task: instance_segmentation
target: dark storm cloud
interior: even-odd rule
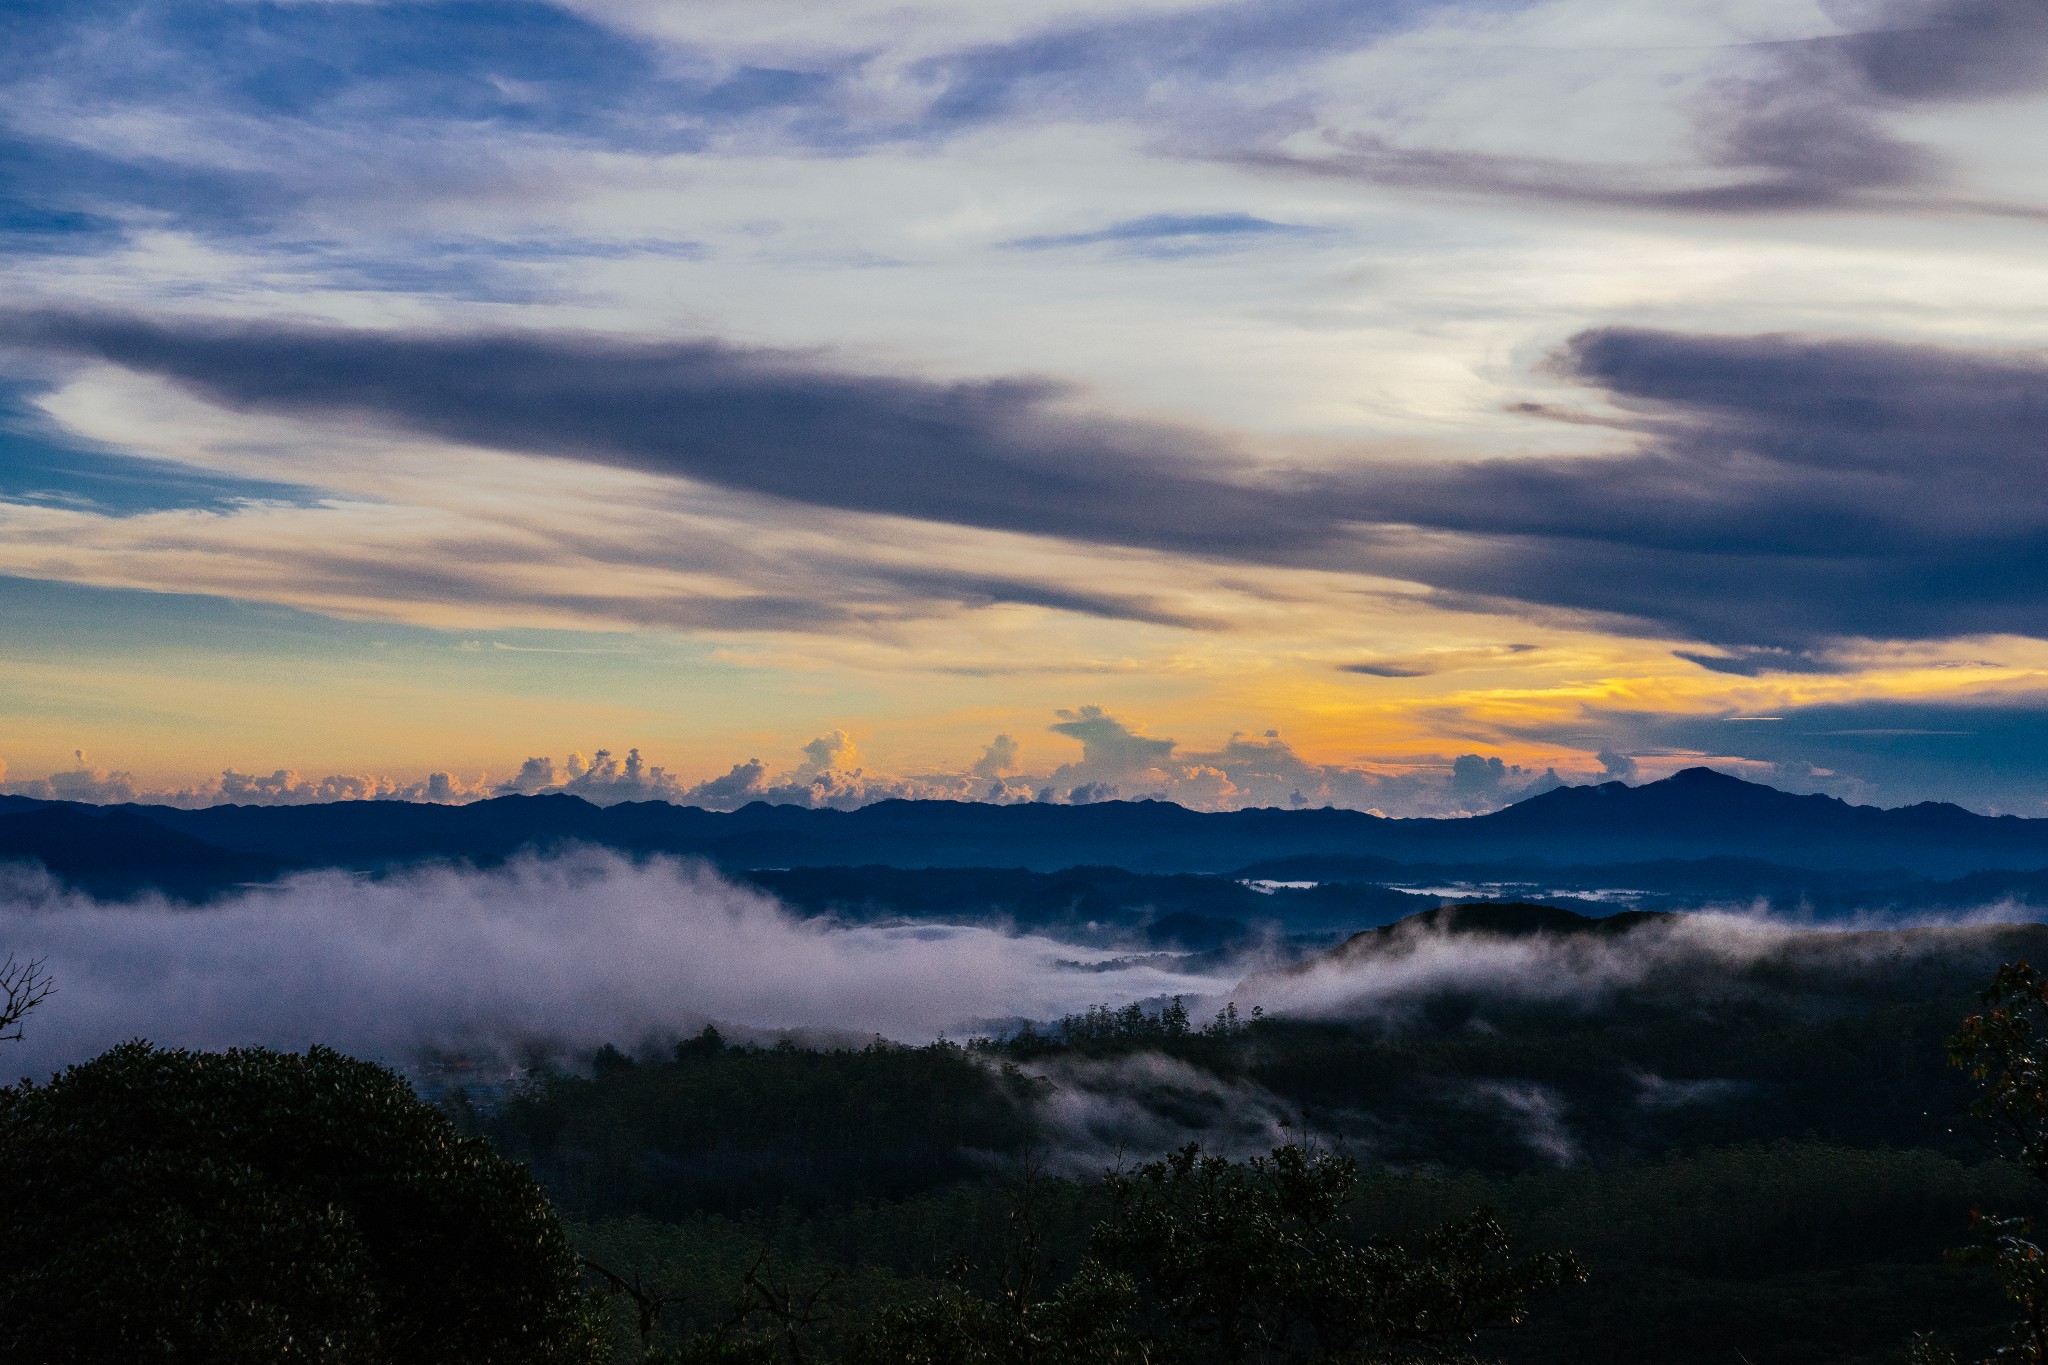
[[[1308,495],[1202,474],[1225,452],[1200,434],[1064,414],[1061,386],[1033,379],[950,384],[827,370],[810,357],[697,342],[647,344],[543,335],[402,335],[258,324],[173,326],[89,315],[34,314],[0,318],[0,337],[100,357],[131,370],[162,376],[229,408],[354,418],[498,448],[585,460],[824,507],[1079,539],[1260,559],[1285,558],[1297,545],[1327,539],[1333,529]]]
[[[15,342],[94,357],[170,380],[228,407],[373,423],[480,445],[651,472],[801,504],[1240,561],[1376,572],[1430,585],[1445,606],[1536,605],[1595,615],[1618,629],[1712,645],[1685,655],[1703,667],[1742,675],[1839,667],[1845,641],[2013,633],[2048,637],[2048,471],[2039,454],[2048,419],[2048,362],[2038,355],[1776,336],[1730,338],[1611,328],[1579,334],[1554,358],[1554,368],[1619,404],[1637,447],[1628,453],[1433,463],[1362,459],[1345,468],[1251,476],[1244,452],[1211,436],[1084,413],[1060,387],[1038,380],[944,383],[830,370],[820,357],[693,342],[649,343],[529,334],[402,334],[260,324],[159,323],[44,312],[0,319]],[[1155,603],[1107,591],[961,571],[897,588],[960,602],[1017,601],[1117,617],[1198,625]]]
[[[1518,599],[1642,619],[1677,634],[1738,649],[1696,660],[1732,673],[1823,666],[1827,642],[1845,637],[1926,638],[1997,632],[2048,634],[2048,601],[2037,588],[2048,565],[2048,473],[2039,456],[2048,409],[2048,364],[2037,356],[1775,336],[1734,338],[1609,329],[1575,337],[1557,363],[1636,413],[1644,444],[1631,456],[1505,460],[1406,471],[1374,480],[1378,518],[1463,534],[1401,554],[1415,578],[1455,592]]]

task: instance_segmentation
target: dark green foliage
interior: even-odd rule
[[[1244,1049],[1228,1046],[1247,1038],[1251,1025],[1264,1016],[1257,1006],[1245,1016],[1231,1002],[1208,1023],[1197,1027],[1191,1022],[1182,997],[1177,996],[1151,1012],[1135,1002],[1119,1008],[1094,1006],[1082,1013],[1065,1016],[1047,1032],[1027,1023],[1001,1042],[980,1041],[976,1046],[1023,1060],[1072,1051],[1087,1056],[1112,1056],[1138,1051],[1158,1051],[1213,1068],[1241,1069]]]
[[[1466,1360],[1479,1332],[1522,1322],[1530,1295],[1584,1279],[1582,1267],[1569,1255],[1547,1254],[1519,1261],[1510,1256],[1505,1232],[1488,1211],[1442,1225],[1404,1243],[1360,1240],[1352,1224],[1350,1198],[1359,1176],[1354,1161],[1292,1145],[1242,1164],[1203,1154],[1192,1145],[1165,1159],[1108,1177],[1113,1212],[1093,1237],[1091,1257],[1130,1276],[1147,1308],[1144,1336],[1159,1345],[1153,1359],[1206,1363]]]
[[[1592,1271],[1589,1286],[1548,1299],[1527,1325],[1486,1345],[1518,1365],[1721,1365],[1745,1358],[1754,1365],[1891,1365],[1912,1331],[1933,1328],[1951,1343],[1982,1352],[1995,1344],[2002,1300],[1992,1276],[1941,1260],[1941,1251],[1969,1237],[1971,1207],[2047,1211],[2027,1174],[2008,1163],[1967,1163],[1929,1152],[1866,1150],[1787,1142],[1706,1151],[1657,1163],[1542,1171],[1513,1176],[1367,1171],[1350,1197],[1347,1214],[1358,1237],[1407,1241],[1491,1207],[1518,1246],[1573,1248]],[[768,1210],[742,1220],[702,1215],[676,1225],[629,1219],[574,1226],[576,1243],[606,1265],[636,1269],[684,1293],[669,1313],[671,1336],[711,1330],[728,1317],[738,1282],[764,1248],[779,1279],[802,1286],[832,1283],[816,1342],[829,1356],[857,1338],[875,1311],[930,1297],[946,1284],[998,1303],[1010,1244],[1010,1194],[979,1181],[901,1202],[812,1211]],[[1077,1266],[1087,1254],[1090,1229],[1111,1215],[1107,1192],[1099,1183],[1042,1180],[1031,1199],[1043,1258],[1057,1270]],[[625,1314],[620,1339],[633,1336]]]
[[[2015,928],[1823,935],[1744,961],[1670,955],[1638,978],[1580,997],[1550,1001],[1444,990],[1391,1005],[1378,1017],[1353,1020],[1243,1018],[1230,1027],[1176,1028],[1164,1017],[1128,1018],[1133,1010],[1091,1012],[1048,1032],[1022,1031],[1001,1047],[1021,1060],[1155,1051],[1267,1090],[1322,1131],[1349,1138],[1391,1162],[1505,1173],[1541,1169],[1564,1157],[1599,1162],[1651,1159],[1701,1147],[1810,1136],[1847,1145],[1925,1147],[1961,1156],[1981,1155],[1982,1142],[1958,1121],[1973,1094],[1967,1080],[1946,1063],[1946,1040],[2003,954],[2048,941],[2048,929]],[[1540,1096],[1564,1120],[1569,1149],[1538,1140],[1513,1108],[1490,1098],[1503,1087]],[[1350,950],[1368,971],[1375,957],[1398,958],[1402,943],[1372,935]],[[1626,953],[1630,930],[1585,930],[1600,952]],[[1239,995],[1257,999],[1256,980]]]
[[[2017,1158],[2040,1179],[2048,1180],[2048,1049],[2044,1049],[2044,1029],[2048,1029],[2048,985],[2026,961],[2002,965],[1981,998],[1982,1010],[1965,1019],[1950,1042],[1950,1057],[1982,1088],[1971,1110],[1995,1126]]]
[[[963,1256],[936,1293],[884,1310],[849,1352],[851,1365],[1116,1365],[1152,1359],[1126,1321],[1140,1302],[1132,1277],[1088,1257],[1061,1283],[1058,1263],[1046,1254],[1045,1230],[1038,1213],[1039,1181],[1029,1175],[1013,1196],[1008,1231],[991,1290],[978,1292],[970,1283],[974,1267]]]
[[[1947,1340],[1989,1349],[2000,1313],[1998,1288],[1977,1271],[1943,1262],[1942,1250],[1969,1235],[1971,1206],[2036,1206],[2039,1198],[2024,1173],[2004,1162],[1965,1163],[1929,1152],[1866,1150],[1787,1142],[1707,1151],[1655,1164],[1561,1170],[1508,1177],[1369,1174],[1360,1185],[1361,1217],[1368,1230],[1404,1235],[1489,1206],[1521,1244],[1572,1247],[1592,1273],[1587,1290],[1561,1296],[1498,1348],[1505,1358],[1531,1365],[1714,1365],[1747,1359],[1753,1365],[1892,1364],[1913,1331],[1937,1327]]]
[[[850,1357],[851,1365],[1118,1365],[1122,1362],[1165,1361],[1165,1356],[1144,1351],[1123,1322],[1137,1300],[1131,1281],[1090,1261],[1046,1299],[1031,1299],[1011,1289],[992,1299],[955,1284],[947,1284],[929,1298],[885,1312],[870,1335],[862,1339]]]
[[[1991,1123],[2027,1170],[2040,1180],[2048,1180],[2048,1050],[2043,1049],[2043,1026],[2048,1024],[2048,985],[2026,961],[2003,964],[1982,996],[1983,1010],[1965,1019],[1950,1042],[1950,1058],[1982,1087],[1972,1112]],[[2035,1239],[2032,1218],[1972,1215],[1978,1231],[1977,1244],[1954,1253],[1955,1260],[1990,1266],[2019,1317],[1994,1359],[2037,1365],[2048,1360],[2048,1254]],[[1938,1358],[1941,1349],[1929,1339],[1915,1344],[1923,1358]]]
[[[1517,1323],[1530,1294],[1576,1277],[1576,1265],[1565,1257],[1510,1258],[1501,1226],[1487,1215],[1462,1215],[1431,1231],[1399,1238],[1365,1237],[1353,1163],[1287,1146],[1264,1158],[1238,1164],[1192,1149],[1096,1184],[1027,1177],[1006,1192],[982,1187],[916,1203],[800,1218],[789,1212],[747,1225],[706,1217],[676,1228],[638,1220],[581,1227],[577,1237],[621,1297],[616,1340],[631,1353],[665,1360],[848,1360],[857,1365],[1060,1365],[1144,1360],[1159,1365],[1221,1362],[1464,1360],[1475,1331]]]
[[[663,1058],[635,1062],[613,1048],[599,1053],[591,1078],[544,1070],[483,1123],[486,1134],[506,1153],[532,1163],[560,1204],[582,1215],[635,1212],[671,1219],[701,1210],[731,1213],[788,1202],[811,1207],[855,1200],[900,1198],[981,1174],[989,1168],[984,1154],[1016,1152],[1030,1139],[1029,1082],[1012,1070],[986,1064],[955,1045],[906,1048],[878,1042],[866,1048],[817,1051],[783,1045],[768,1049],[726,1046],[710,1031]]]
[[[1243,1164],[1203,1154],[1195,1146],[1107,1179],[1110,1209],[1090,1240],[1090,1251],[1070,1277],[1055,1282],[1027,1183],[1011,1217],[1013,1230],[996,1293],[979,1293],[956,1281],[921,1301],[885,1312],[852,1355],[856,1365],[1076,1365],[1083,1362],[1211,1365],[1472,1360],[1467,1350],[1480,1330],[1519,1323],[1529,1294],[1581,1277],[1576,1262],[1560,1255],[1513,1261],[1499,1225],[1483,1215],[1437,1229],[1406,1245],[1358,1240],[1346,1215],[1357,1167],[1347,1160],[1290,1145]]]
[[[27,1081],[0,1091],[0,1355],[9,1362],[374,1362],[378,1365],[577,1365],[597,1357],[574,1255],[533,1179],[422,1103],[393,1072],[319,1048],[300,1056],[250,1048],[218,1054],[166,1051],[131,1042],[38,1086]]]
[[[1993,1162],[1963,1115],[1972,1087],[1944,1058],[1944,1042],[2002,956],[2048,938],[2039,926],[1801,939],[1751,958],[1672,959],[1585,998],[1519,1001],[1442,989],[1362,1021],[1230,1017],[1199,1023],[1180,1009],[1099,1009],[976,1047],[807,1053],[731,1047],[713,1036],[688,1041],[673,1060],[604,1055],[591,1079],[542,1085],[561,1120],[548,1177],[596,1183],[602,1158],[661,1178],[759,1136],[779,1176],[703,1188],[649,1179],[582,1208],[673,1217],[675,1225],[607,1221],[578,1232],[647,1247],[649,1268],[695,1284],[666,1318],[674,1338],[728,1322],[740,1281],[764,1246],[778,1285],[834,1284],[807,1339],[828,1356],[846,1350],[879,1311],[1014,1344],[1046,1335],[1005,1296],[1006,1212],[991,1179],[1074,1129],[1038,1119],[1030,1077],[1002,1072],[1005,1059],[1073,1086],[1104,1084],[1105,1112],[1142,1104],[1208,1142],[1208,1111],[1152,1096],[1179,1075],[1209,1078],[1228,1102],[1264,1090],[1306,1118],[1308,1130],[1388,1165],[1363,1177],[1346,1210],[1359,1240],[1417,1240],[1492,1206],[1515,1244],[1581,1251],[1594,1278],[1488,1348],[1521,1365],[1728,1365],[1896,1365],[1913,1330],[1931,1328],[1966,1353],[1992,1350],[2002,1314],[1997,1278],[1940,1256],[1969,1235],[1972,1207],[2043,1217],[2048,1204],[2019,1167]],[[1061,1213],[1042,1220],[1047,1270],[1033,1303],[1049,1303],[1088,1258],[1088,1228],[1110,1216],[1106,1186],[1041,1182]],[[917,1170],[865,1164],[860,1138],[835,1151],[856,1093],[888,1117],[878,1127],[921,1155]],[[961,1097],[981,1118],[968,1152],[929,1140],[910,1114],[938,1113]],[[662,1150],[657,1108],[633,1109],[626,1096],[669,1089],[693,1103],[684,1141]],[[1164,1311],[1137,1265],[1097,1263],[1129,1276],[1141,1306],[1120,1322],[1142,1345]],[[1557,1143],[1539,1144],[1526,1116],[1496,1098],[1505,1092],[1539,1094],[1556,1120]],[[1619,925],[1583,935],[1600,953],[1617,951],[1639,930]],[[760,1315],[724,1343],[762,1340]],[[612,1115],[603,1125],[577,1116],[578,1104]],[[1155,1067],[1159,1055],[1194,1069]]]
[[[925,1297],[961,1255],[1000,1255],[1004,1230],[998,1190],[976,1184],[915,1201],[804,1215],[788,1207],[745,1221],[704,1214],[674,1225],[637,1217],[569,1225],[576,1244],[589,1258],[661,1302],[651,1342],[670,1351],[693,1339],[758,1340],[768,1326],[758,1308],[747,1277],[772,1287],[826,1290],[809,1306],[802,1340],[827,1358],[839,1354],[867,1328],[880,1310]],[[613,1338],[622,1351],[639,1350],[638,1306],[629,1294],[611,1294]],[[1086,1229],[1067,1234],[1077,1244]]]

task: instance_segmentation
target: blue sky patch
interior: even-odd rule
[[[27,404],[22,388],[0,385],[0,500],[74,507],[105,515],[125,516],[165,510],[225,510],[245,501],[260,500],[310,504],[324,495],[309,487],[231,477],[170,462],[126,455],[66,439]]]

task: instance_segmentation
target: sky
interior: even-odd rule
[[[16,0],[0,24],[0,790],[73,799],[274,802],[570,790],[601,801],[1174,800],[1202,808],[1336,804],[1398,815],[1476,814],[1561,782],[1653,779],[1694,764],[1854,800],[2048,816],[2048,138],[2048,9],[2035,0],[1250,0],[561,1]]]

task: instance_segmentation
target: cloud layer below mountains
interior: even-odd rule
[[[853,927],[796,918],[774,901],[688,865],[588,852],[485,871],[434,869],[373,881],[332,872],[304,876],[203,909],[94,904],[22,875],[0,887],[0,943],[22,958],[43,958],[58,991],[34,1014],[25,1044],[0,1058],[14,1072],[42,1072],[139,1035],[162,1045],[207,1048],[257,1044],[296,1049],[318,1042],[409,1066],[427,1049],[509,1057],[524,1043],[586,1050],[608,1040],[626,1046],[689,1034],[709,1021],[759,1031],[798,1030],[914,1041],[967,1033],[990,1019],[1055,1017],[1099,1003],[1222,992],[1236,979],[1184,972],[1157,958],[1118,965],[1099,952],[993,929],[939,926]]]
[[[2040,922],[2038,909],[1995,903],[1965,915],[1851,919],[1818,926],[1737,910],[1685,913],[1613,936],[1540,934],[1523,936],[1453,933],[1407,926],[1296,968],[1256,973],[1237,986],[1231,998],[1244,1011],[1256,1006],[1273,1013],[1319,1018],[1401,1020],[1432,997],[1447,994],[1482,1000],[1601,1007],[1618,993],[1653,986],[1681,994],[1742,993],[1742,974],[1767,962],[1791,981],[1801,972],[1879,973],[1909,970],[1922,961],[1983,959],[1986,980],[1999,961],[1996,926]],[[1925,930],[1909,937],[1869,930]]]

